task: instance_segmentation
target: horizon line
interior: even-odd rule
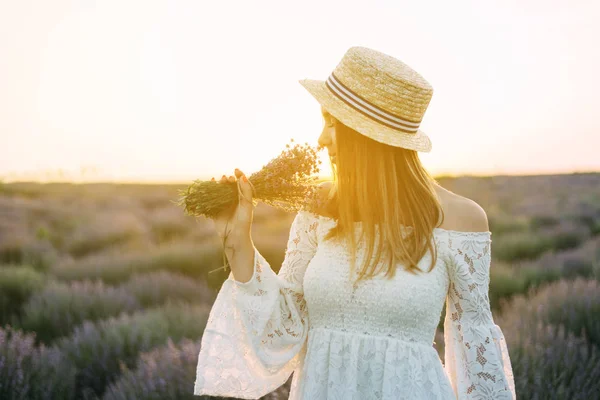
[[[119,179],[77,180],[75,179],[67,180],[59,180],[53,179],[47,180],[12,179],[8,180],[4,177],[0,176],[0,184],[30,184],[34,183],[41,184],[160,184],[175,185],[190,184],[196,181],[210,180],[210,178],[170,179],[151,179],[153,178],[129,179],[125,178]],[[484,178],[499,177],[521,177],[544,176],[570,175],[585,174],[595,174],[600,173],[600,170],[575,170],[567,172],[553,172],[531,173],[527,172],[519,173],[479,174],[475,173],[460,173],[456,174],[450,173],[431,174],[434,179],[452,179],[464,177]],[[330,180],[334,177],[330,176],[317,176],[316,181]]]

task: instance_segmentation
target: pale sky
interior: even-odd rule
[[[598,117],[600,85],[600,1],[521,0],[469,1],[210,1],[130,1],[0,0],[0,179],[60,180],[92,180],[191,180],[231,174],[237,166],[249,176],[281,152],[290,141],[316,143],[323,124],[319,104],[297,81],[304,78],[325,80],[351,46],[367,46],[400,59],[421,73],[435,89],[421,128],[432,138],[432,152],[419,154],[432,174],[525,174],[600,171],[600,121]],[[323,151],[323,175],[330,174]]]

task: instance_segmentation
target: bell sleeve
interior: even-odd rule
[[[280,271],[276,274],[258,250],[254,247],[254,270],[252,278],[246,283],[235,280],[231,272],[223,284],[211,309],[201,342],[194,391],[194,395],[203,395],[257,399],[275,390],[284,384],[296,368],[302,365],[308,331],[308,317],[303,288],[304,273],[317,248],[317,234],[318,218],[316,214],[302,210],[296,214],[291,226],[284,259]]]
[[[488,294],[489,290],[491,255],[491,232],[468,232],[448,231],[448,266],[450,281],[446,302],[446,313],[444,321],[445,363],[444,367],[458,400],[477,399],[516,399],[513,374],[508,351],[502,329],[493,321]]]

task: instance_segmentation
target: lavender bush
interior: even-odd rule
[[[160,400],[164,399],[183,400],[210,399],[214,397],[206,396],[197,397],[193,395],[198,354],[200,350],[200,340],[194,341],[185,338],[176,344],[169,338],[167,345],[141,354],[135,369],[130,369],[124,366],[120,378],[108,387],[102,400]],[[288,399],[291,381],[291,377],[287,383],[275,391],[261,398],[265,400],[281,400]],[[234,399],[229,397],[218,399]]]
[[[37,340],[47,344],[58,337],[70,334],[76,326],[86,321],[94,321],[117,315],[123,312],[130,312],[142,308],[135,296],[129,293],[123,288],[117,288],[106,286],[100,281],[93,281],[85,280],[72,282],[68,284],[57,282],[51,282],[40,292],[32,296],[24,306],[21,327],[26,330],[37,332]]]
[[[545,227],[538,232],[539,236],[547,239],[551,242],[553,250],[559,250],[576,248],[578,246],[590,237],[590,229],[587,225],[575,220],[567,219],[549,227]]]
[[[164,271],[158,271],[145,274],[136,274],[127,282],[122,285],[121,289],[135,297],[140,304],[145,308],[160,305],[165,303],[169,300],[182,300],[193,303],[211,304],[214,300],[215,296],[204,283],[198,281],[182,275]]]
[[[600,391],[600,353],[597,347],[589,344],[584,337],[578,337],[561,326],[547,325],[540,321],[536,323],[529,321],[518,314],[512,314],[506,318],[498,318],[497,323],[502,326],[505,335],[513,369],[517,399],[554,399],[585,400],[598,398]]]
[[[28,265],[39,271],[46,271],[56,262],[58,255],[56,250],[48,240],[35,238],[32,234],[15,234],[0,241],[0,264]]]
[[[523,232],[528,230],[528,220],[523,217],[514,217],[514,216],[499,212],[500,213],[494,214],[489,213],[488,218],[490,229],[495,235],[503,235],[513,233]]]
[[[552,239],[543,237],[535,233],[527,232],[517,232],[500,236],[494,240],[494,257],[499,260],[507,262],[513,262],[521,260],[527,260],[534,259],[546,251],[552,248]]]
[[[195,379],[196,365],[200,348],[200,341],[195,342],[185,338],[177,345],[169,338],[166,346],[155,349],[148,353],[141,354],[135,369],[130,369],[125,366],[119,379],[109,386],[103,400],[122,400],[135,399],[139,400],[182,399],[194,400],[193,389]]]
[[[167,242],[187,236],[194,227],[193,221],[180,211],[181,209],[173,205],[164,207],[151,211],[147,216],[149,223],[152,236],[155,243],[160,243]]]
[[[57,279],[67,281],[90,279],[99,279],[108,284],[118,284],[127,281],[135,273],[145,273],[160,270],[166,270],[179,273],[193,277],[201,277],[209,270],[222,264],[221,250],[218,246],[218,239],[214,241],[207,241],[203,243],[181,242],[172,243],[142,252],[136,252],[124,254],[104,255],[93,256],[85,259],[58,265],[51,271]]]
[[[7,400],[69,400],[75,398],[74,388],[75,384],[75,369],[64,357],[59,350],[42,346],[35,348],[35,335],[24,333],[9,326],[0,329],[0,399]]]
[[[535,230],[543,228],[554,227],[560,223],[560,217],[554,213],[547,215],[543,214],[539,214],[531,216],[529,220],[529,226]]]
[[[518,274],[518,270],[509,264],[503,263],[499,261],[494,261],[490,269],[489,297],[491,308],[495,309],[499,308],[501,299],[506,299],[516,294],[522,293],[526,291],[526,281]]]
[[[73,335],[59,340],[56,345],[74,364],[77,368],[75,392],[77,396],[101,396],[107,385],[111,383],[119,373],[120,364],[132,369],[139,353],[167,343],[169,338],[176,342],[183,338],[198,339],[203,333],[210,309],[207,305],[201,306],[194,306],[186,304],[177,304],[169,302],[165,306],[131,315],[124,314],[118,317],[94,323],[88,321],[75,329]]]
[[[584,337],[589,342],[600,349],[600,284],[595,280],[587,280],[580,277],[573,280],[561,280],[548,284],[536,289],[530,289],[527,296],[521,295],[516,296],[509,301],[503,303],[503,309],[512,314],[518,315],[520,319],[534,325],[540,322],[546,325],[563,325],[566,331],[580,337]]]
[[[490,301],[496,305],[500,298],[510,296],[514,294],[523,293],[530,289],[562,279],[573,279],[578,277],[593,278],[600,280],[600,237],[594,237],[589,239],[576,248],[557,251],[553,249],[546,251],[534,260],[524,260],[508,264],[495,259],[490,272],[491,276],[490,287]],[[494,249],[491,254],[494,258]]]
[[[518,398],[529,399],[595,399],[600,391],[600,348],[598,340],[600,329],[599,317],[600,311],[600,294],[598,281],[578,278],[574,280],[561,280],[535,288],[529,289],[527,295],[517,295],[508,301],[502,300],[502,312],[495,315],[495,322],[502,328],[505,335],[511,359]]]
[[[536,260],[524,261],[514,264],[517,276],[524,280],[526,288],[533,287],[563,278],[574,278],[578,276],[585,277],[592,277],[597,269],[600,259],[600,237],[593,237],[586,241],[577,248],[559,251],[551,250],[544,253]]]
[[[68,252],[75,257],[81,257],[91,253],[100,251],[104,249],[136,238],[146,234],[146,228],[142,222],[133,213],[121,211],[110,210],[97,212],[91,215],[85,223],[81,223],[67,240],[65,244]]]

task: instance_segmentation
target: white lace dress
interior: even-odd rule
[[[286,382],[293,372],[290,400],[448,399],[515,399],[512,367],[502,331],[494,322],[488,298],[491,239],[491,232],[462,232],[435,228],[434,237],[438,252],[438,262],[430,273],[413,275],[399,268],[392,281],[381,277],[353,286],[349,271],[350,254],[345,246],[322,240],[323,235],[335,224],[335,220],[300,210],[292,223],[284,261],[278,275],[255,248],[254,274],[249,282],[237,282],[231,273],[223,284],[213,305],[201,343],[193,394],[256,399],[275,390]],[[447,310],[444,321],[445,366],[432,343],[445,301]],[[418,264],[426,272],[431,260],[429,252]],[[358,248],[357,267],[364,258],[363,248]]]

